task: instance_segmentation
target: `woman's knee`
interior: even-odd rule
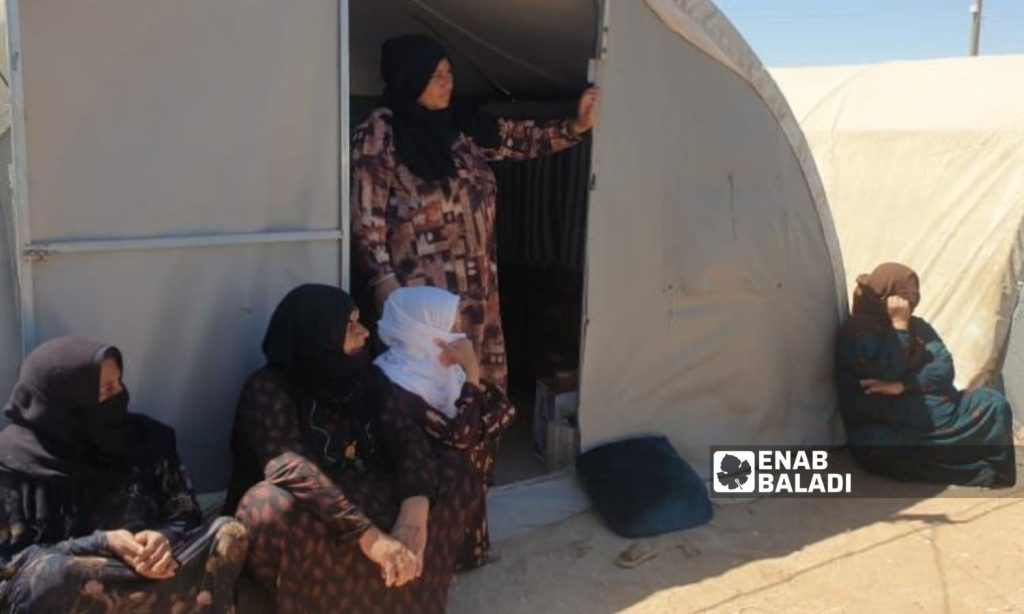
[[[235,516],[250,533],[254,537],[267,528],[279,526],[288,523],[297,511],[295,498],[288,491],[263,481],[248,489],[240,502]]]
[[[1009,425],[1012,425],[1013,415],[1012,409],[1005,395],[992,388],[980,388],[970,393],[970,400],[981,409],[990,413],[995,417],[1004,421]]]

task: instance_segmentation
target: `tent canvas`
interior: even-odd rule
[[[261,364],[259,348],[270,310],[289,288],[304,281],[337,283],[341,280],[338,75],[339,23],[337,0],[311,0],[293,5],[226,0],[217,3],[98,0],[70,3],[8,1],[14,118],[16,242],[12,250],[19,267],[21,328],[29,345],[70,331],[118,344],[126,354],[126,382],[133,395],[133,407],[167,421],[177,429],[180,450],[199,490],[223,488],[230,471],[228,444],[235,401],[245,375]]]
[[[832,380],[832,337],[846,304],[837,288],[842,266],[824,195],[801,133],[762,65],[728,22],[710,2],[666,1],[639,3],[612,2],[609,6],[607,52],[601,67],[605,118],[595,144],[597,187],[592,196],[588,233],[587,320],[581,380],[582,435],[586,445],[638,431],[667,434],[682,455],[706,475],[710,468],[708,445],[823,445],[841,441]]]
[[[594,141],[594,180],[588,223],[581,418],[584,445],[641,432],[664,432],[700,472],[708,473],[708,446],[715,444],[829,444],[842,441],[831,378],[832,335],[845,308],[841,260],[824,195],[802,135],[767,72],[713,3],[701,0],[613,1],[599,9],[589,0],[506,0],[486,5],[457,0],[387,2],[319,0],[289,6],[228,0],[218,3],[111,0],[64,3],[10,0],[12,48],[20,59],[13,74],[14,100],[30,113],[15,116],[15,153],[21,177],[15,208],[26,213],[10,251],[20,264],[23,330],[32,342],[73,331],[116,342],[124,348],[136,406],[176,426],[183,455],[202,491],[221,488],[227,476],[228,438],[235,399],[245,374],[260,363],[259,342],[271,309],[289,287],[302,281],[345,282],[348,98],[372,79],[376,44],[392,30],[446,32],[477,67],[476,93],[499,86],[532,99],[563,97],[586,83],[586,60],[601,35],[596,77],[605,92],[601,125]],[[347,29],[358,16],[394,16],[375,31]]]
[[[919,312],[937,328],[955,356],[958,385],[965,386],[981,371],[1002,372],[1018,413],[1024,398],[1020,326],[1011,328],[1024,279],[1021,258],[1024,235],[1024,107],[1024,88],[1017,77],[1024,73],[1024,56],[994,56],[883,64],[777,70],[773,73],[803,126],[823,179],[834,215],[847,268],[849,287],[856,276],[887,260],[903,261],[921,273],[923,299]]]
[[[11,108],[7,83],[9,76],[6,39],[6,6],[0,3],[0,71],[3,75],[3,80],[0,84],[0,392],[0,396],[4,396],[14,383],[20,361],[16,290],[16,281],[14,273],[13,235],[12,205],[10,184],[7,171],[11,161]]]

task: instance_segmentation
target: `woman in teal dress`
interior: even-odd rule
[[[1004,395],[987,388],[959,392],[954,386],[954,360],[937,333],[926,321],[912,315],[920,299],[918,275],[902,264],[886,263],[857,279],[851,319],[841,329],[837,344],[837,380],[841,408],[854,457],[864,469],[904,481],[977,486],[1013,486],[1016,472],[1012,432],[1012,412]]]

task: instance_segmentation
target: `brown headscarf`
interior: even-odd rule
[[[844,331],[848,334],[870,333],[879,335],[892,329],[891,319],[888,313],[887,302],[890,297],[898,296],[908,301],[913,309],[920,303],[920,288],[918,274],[903,264],[889,262],[879,265],[872,273],[859,275],[856,281],[857,285],[854,291],[851,317],[844,326]],[[924,359],[924,348],[915,342],[912,346],[908,358],[911,364],[915,366]]]
[[[862,329],[868,329],[875,332],[890,328],[891,324],[887,309],[887,300],[893,296],[898,296],[908,301],[913,309],[920,303],[919,279],[916,273],[905,265],[890,262],[879,265],[871,274],[861,274],[856,281],[858,286],[854,289],[851,323]]]

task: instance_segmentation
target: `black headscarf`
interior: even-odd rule
[[[297,386],[306,390],[320,402],[334,404],[349,391],[355,378],[367,364],[368,356],[365,350],[354,356],[347,355],[343,349],[350,317],[355,306],[350,296],[338,288],[319,284],[306,284],[293,289],[280,303],[273,314],[263,342],[263,351],[270,367],[280,370]]]
[[[347,355],[343,350],[350,317],[355,306],[348,294],[336,287],[316,284],[306,284],[293,289],[279,304],[272,315],[263,343],[268,368],[281,374],[287,382],[297,410],[296,416],[305,448],[311,452],[308,456],[315,462],[322,463],[326,460],[322,455],[331,434],[321,421],[341,418],[357,421],[362,425],[372,424],[377,406],[363,394],[370,388],[366,375],[369,355],[365,349],[355,356]],[[264,478],[264,463],[250,445],[236,422],[232,437],[233,469],[223,512],[232,515],[246,490]],[[364,449],[372,449],[372,427],[354,429]],[[313,407],[324,410],[318,415],[314,415]]]
[[[41,344],[25,359],[10,399],[4,410],[9,423],[0,433],[0,472],[19,474],[43,481],[68,482],[79,485],[120,479],[127,476],[134,467],[156,463],[175,454],[175,437],[173,429],[149,417],[128,412],[128,390],[101,403],[99,397],[101,363],[108,358],[114,358],[123,371],[123,360],[120,351],[112,346],[74,336],[65,336]]]
[[[451,148],[459,135],[464,134],[474,140],[479,147],[496,148],[500,140],[496,120],[463,101],[456,100],[444,110],[430,111],[417,103],[441,60],[450,58],[442,45],[428,36],[408,35],[387,40],[383,44],[381,54],[381,75],[386,85],[383,103],[393,112],[392,123],[396,155],[415,175],[428,181],[440,181],[457,176]]]

